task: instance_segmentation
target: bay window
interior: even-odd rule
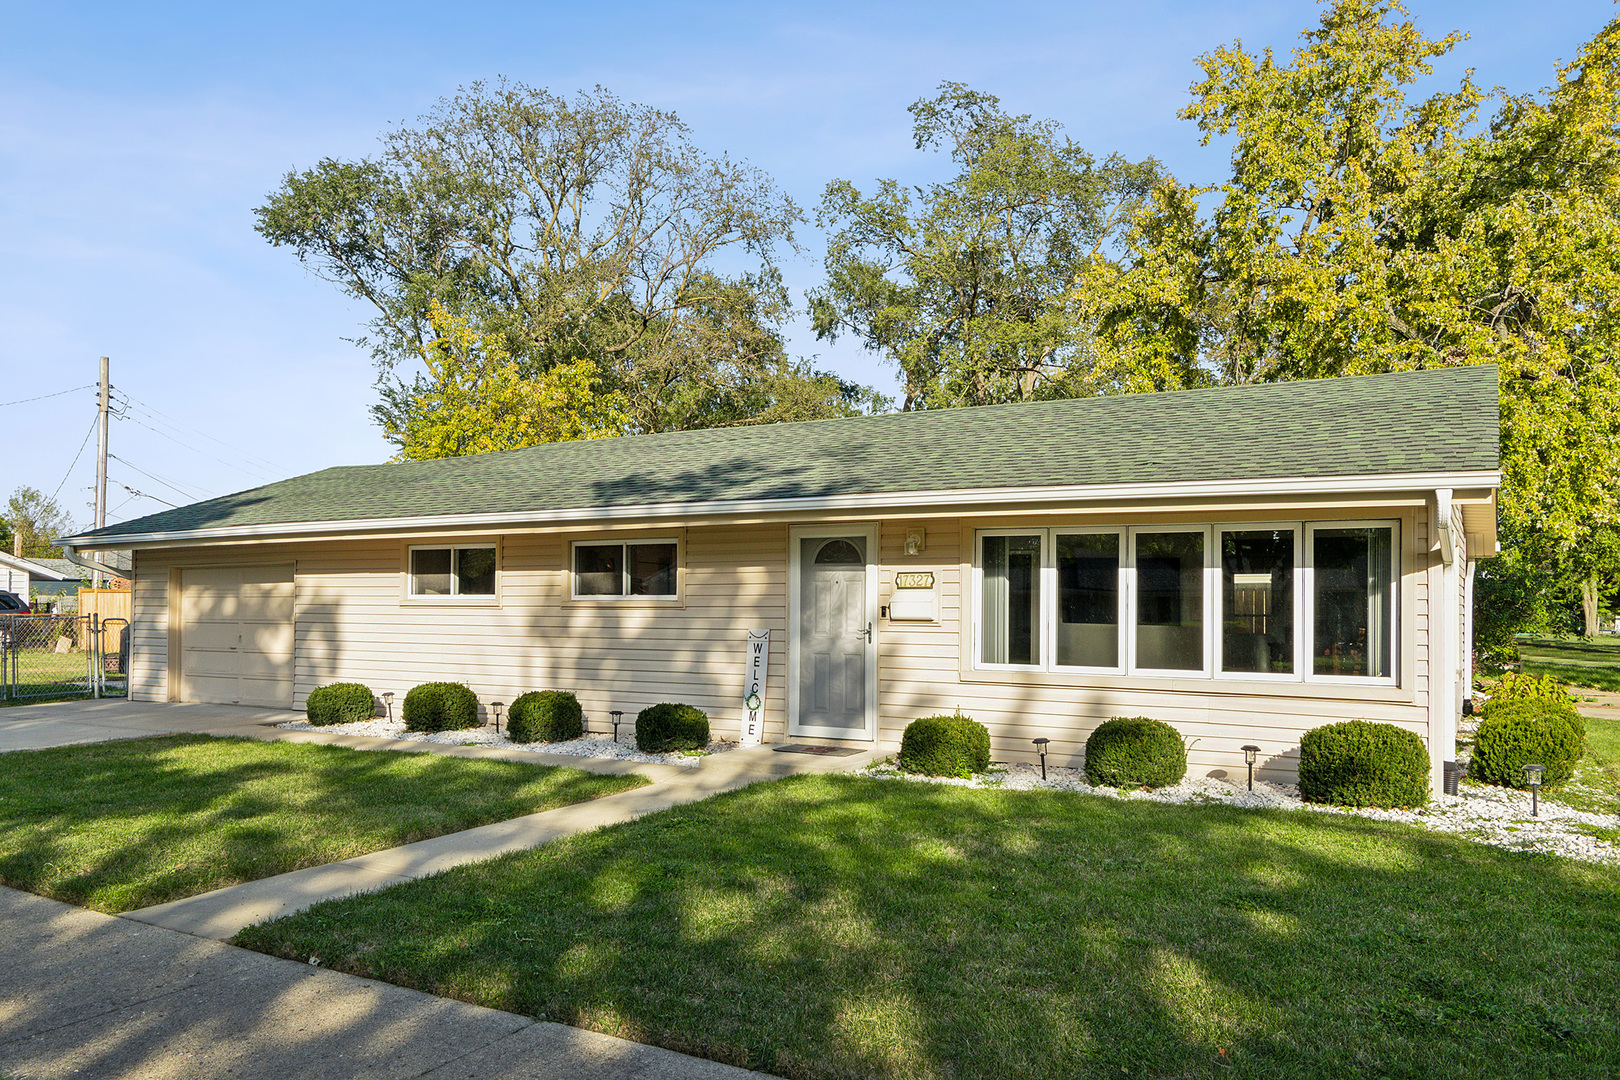
[[[1160,676],[1294,681],[1395,680],[1397,528],[1392,521],[1277,524],[985,530],[977,538],[974,664],[981,667]]]

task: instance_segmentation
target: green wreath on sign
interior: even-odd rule
[[[759,694],[755,693],[750,693],[745,700],[745,705],[748,710],[752,712],[757,712],[761,707],[762,702]]]

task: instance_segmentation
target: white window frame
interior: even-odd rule
[[[1265,681],[1289,683],[1300,683],[1311,654],[1305,644],[1307,633],[1301,622],[1307,613],[1304,583],[1304,549],[1306,544],[1304,523],[1300,521],[1274,521],[1270,522],[1242,522],[1217,524],[1212,527],[1212,550],[1217,616],[1212,644],[1214,652],[1214,678],[1229,681]],[[1287,529],[1294,533],[1293,582],[1293,673],[1229,672],[1224,670],[1224,573],[1219,546],[1213,540],[1225,532],[1252,532],[1279,531]]]
[[[674,536],[659,537],[609,538],[584,539],[570,542],[567,571],[569,580],[570,597],[571,601],[621,603],[678,603],[681,597],[682,581],[683,546],[679,538]],[[638,545],[671,545],[675,547],[674,591],[666,594],[634,594],[629,592],[630,564],[627,551],[622,557],[621,584],[624,591],[618,594],[579,593],[576,553],[582,547],[628,547]]]
[[[1049,583],[1046,590],[1051,600],[1051,617],[1047,620],[1051,631],[1051,671],[1062,673],[1122,675],[1127,673],[1131,606],[1130,601],[1127,570],[1130,564],[1130,542],[1127,527],[1053,527],[1047,530],[1049,537],[1047,566],[1049,570]],[[1057,659],[1059,584],[1057,572],[1058,538],[1065,536],[1111,535],[1118,540],[1119,574],[1116,611],[1117,655],[1120,663],[1111,667],[1060,664]]]
[[[1216,574],[1211,537],[1213,525],[1158,525],[1131,526],[1127,531],[1129,538],[1127,581],[1129,600],[1127,671],[1129,675],[1157,678],[1207,679],[1212,677],[1214,652],[1211,642],[1212,615],[1215,609],[1215,589],[1212,585],[1212,577]],[[1140,595],[1137,571],[1138,561],[1138,537],[1143,534],[1156,535],[1170,533],[1200,534],[1203,538],[1202,597],[1202,616],[1203,640],[1201,650],[1203,665],[1200,669],[1165,669],[1140,667],[1137,661],[1137,620]]]
[[[1055,549],[1051,528],[1043,527],[978,529],[975,540],[972,582],[974,610],[972,652],[975,668],[980,670],[1029,672],[1052,670],[1055,642],[1048,629],[1056,617],[1051,585],[1055,578]],[[983,662],[983,544],[985,537],[1038,536],[1041,544],[1038,581],[1041,592],[1038,632],[1040,636],[1039,660],[1033,664],[995,664]]]
[[[501,543],[492,540],[486,542],[432,543],[408,545],[405,562],[404,583],[405,600],[411,603],[499,605],[502,585],[502,558]],[[459,550],[488,549],[495,553],[494,591],[490,593],[460,594],[457,570],[459,562]],[[420,550],[449,550],[451,554],[450,581],[452,591],[448,594],[428,594],[415,591],[414,553]]]
[[[998,527],[975,530],[972,573],[971,669],[975,671],[1126,676],[1145,678],[1379,687],[1400,687],[1402,678],[1401,584],[1404,572],[1400,518],[1378,519],[1259,521],[1229,521],[1200,524],[1161,524],[1126,526],[1062,526]],[[1387,676],[1315,675],[1314,539],[1316,530],[1355,528],[1391,528],[1391,550],[1389,611],[1391,674]],[[1222,670],[1225,614],[1219,539],[1222,532],[1256,532],[1287,529],[1295,535],[1293,603],[1294,635],[1294,673],[1230,672]],[[1144,668],[1137,665],[1136,621],[1138,608],[1137,539],[1141,534],[1202,533],[1205,556],[1203,571],[1204,666],[1201,670]],[[1056,664],[1058,602],[1057,537],[1063,535],[1118,535],[1121,539],[1121,568],[1119,628],[1121,665],[1115,669]],[[983,662],[983,540],[999,536],[1039,536],[1041,544],[1040,660],[1035,664],[993,664]]]
[[[1305,523],[1306,549],[1304,555],[1304,583],[1305,595],[1310,604],[1309,624],[1305,629],[1306,644],[1302,666],[1303,682],[1320,685],[1399,686],[1401,673],[1401,616],[1400,587],[1403,567],[1400,519],[1313,520]],[[1391,529],[1389,610],[1387,614],[1390,630],[1390,676],[1317,675],[1314,671],[1316,613],[1314,605],[1314,540],[1317,529],[1387,528]]]

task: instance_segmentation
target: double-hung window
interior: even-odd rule
[[[672,539],[627,541],[580,541],[573,545],[573,579],[572,596],[576,599],[606,599],[618,597],[673,599],[677,597],[678,575],[678,543]]]
[[[1177,677],[1291,681],[1375,680],[1394,684],[1398,529],[1393,521],[1163,526],[999,529],[980,532],[977,545],[974,665],[980,668]]]
[[[409,594],[413,599],[466,597],[493,600],[496,595],[497,552],[493,545],[475,546],[412,547],[409,551]]]

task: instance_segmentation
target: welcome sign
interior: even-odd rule
[[[748,631],[746,656],[744,702],[747,714],[742,726],[739,745],[744,746],[758,745],[762,740],[763,706],[766,695],[770,636],[770,629]]]

